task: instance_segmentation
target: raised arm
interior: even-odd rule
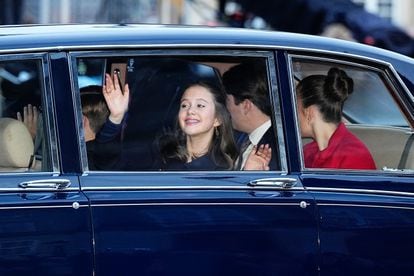
[[[120,124],[124,118],[125,115],[128,109],[129,99],[129,95],[130,93],[128,84],[125,84],[123,91],[122,91],[116,74],[114,75],[114,79],[112,80],[110,75],[106,73],[105,78],[105,84],[103,87],[103,94],[109,110],[110,112],[109,119],[112,123],[116,124]]]

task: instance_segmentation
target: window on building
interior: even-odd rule
[[[392,11],[393,5],[391,0],[378,0],[378,15],[390,21],[392,20]]]

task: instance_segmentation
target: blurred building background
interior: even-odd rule
[[[404,29],[414,38],[414,0],[353,0],[354,3],[360,4],[369,12],[376,14],[394,24]]]
[[[414,0],[87,0],[0,0],[2,7],[0,14],[0,24],[7,24],[94,23],[149,23],[224,26],[277,30],[329,36],[356,41],[388,49],[414,57]]]

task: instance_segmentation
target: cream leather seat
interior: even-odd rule
[[[7,171],[27,171],[30,164],[34,149],[34,144],[31,136],[26,126],[21,122],[15,119],[9,118],[0,118],[0,171],[6,172]]]
[[[405,128],[391,127],[372,126],[352,125],[347,125],[348,129],[352,132],[364,142],[370,151],[376,163],[378,169],[382,169],[386,168],[391,169],[414,169],[413,164],[414,155],[410,154],[412,147],[409,142],[413,133],[410,130]]]
[[[375,162],[378,170],[389,169],[405,169],[414,170],[414,133],[406,128],[364,125],[348,124],[347,128],[360,139],[363,141],[370,151]],[[303,139],[302,141],[303,145],[309,143],[312,139]]]

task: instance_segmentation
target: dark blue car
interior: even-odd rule
[[[124,25],[64,25],[58,26],[0,27],[0,235],[0,275],[309,275],[412,275],[414,266],[414,60],[395,53],[350,42],[311,36],[239,29]],[[152,145],[162,130],[174,126],[182,90],[190,81],[205,80],[220,83],[222,74],[231,67],[247,61],[255,61],[263,65],[272,111],[272,132],[279,148],[273,150],[279,169],[267,171],[180,171],[156,170],[152,165],[159,155]],[[344,105],[343,118],[348,128],[365,143],[375,160],[377,170],[348,170],[305,167],[302,148],[308,141],[300,136],[296,96],[296,83],[310,74],[326,74],[330,67],[339,67],[353,78],[355,91]],[[89,165],[83,125],[80,92],[85,86],[102,85],[104,74],[113,63],[123,64],[131,93],[128,116],[122,131],[121,159],[110,166],[93,168]]]

